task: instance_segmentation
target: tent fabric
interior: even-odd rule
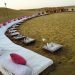
[[[3,54],[3,57],[7,57],[8,58],[7,56],[11,53],[13,52],[18,54],[20,55],[27,60],[27,65],[32,68],[32,75],[39,75],[39,73],[40,73],[44,70],[49,66],[53,64],[53,61],[47,58],[36,53],[27,49],[26,49],[19,47],[21,49],[15,50],[13,51],[13,48],[12,51],[9,51],[7,53]],[[3,66],[5,65],[3,64],[2,62]],[[38,60],[38,58],[39,58],[39,59]]]
[[[9,57],[8,58],[1,56],[0,59],[0,64],[2,68],[6,71],[8,71],[9,74],[9,72],[13,75],[13,74],[16,75],[31,75],[32,71],[32,70],[29,66],[25,65],[21,65],[13,63]]]
[[[26,20],[26,18],[24,18],[20,20],[13,21],[7,25],[6,26],[2,26],[0,29],[0,36],[1,34],[0,39],[0,48],[4,50],[4,54],[3,52],[2,57],[4,60],[6,58],[7,59],[10,54],[11,53],[15,53],[19,54],[27,60],[27,64],[32,70],[32,74],[30,75],[38,75],[43,71],[49,66],[53,64],[53,61],[52,60],[45,57],[30,50],[20,46],[14,43],[9,39],[5,36],[5,33],[8,28],[15,24],[20,22],[24,20]],[[9,63],[3,63],[1,64],[0,62],[0,69],[4,74],[5,75],[11,75],[10,72],[11,74],[10,69],[6,68],[11,66],[4,66],[8,64]],[[5,69],[2,67],[6,67],[5,68],[9,70],[7,72],[3,70]],[[14,68],[16,67],[14,66],[13,66]],[[1,58],[0,60],[1,62]],[[8,60],[7,62],[9,62]],[[11,62],[10,64],[12,64]]]

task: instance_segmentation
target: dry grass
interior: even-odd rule
[[[14,10],[10,9],[6,8],[8,9],[4,8],[0,8],[0,22],[2,22],[7,21],[7,20],[16,18],[22,16],[28,16],[38,12],[37,10]]]
[[[32,19],[32,20],[27,21],[22,25],[18,28],[21,33],[22,34],[26,36],[28,36],[36,39],[37,40],[35,45],[30,46],[26,46],[22,44],[21,45],[30,49],[40,54],[49,58],[53,59],[56,65],[56,70],[52,71],[54,72],[49,72],[47,75],[75,75],[75,70],[74,72],[75,68],[75,12],[70,12],[66,13],[61,13],[53,14],[46,16],[44,16]],[[43,43],[42,38],[45,38],[46,40],[46,42],[55,42],[63,45],[64,46],[63,50],[60,51],[56,53],[51,53],[42,49],[43,44],[44,46],[44,41]],[[43,75],[46,75],[45,72]]]

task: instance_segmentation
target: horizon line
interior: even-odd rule
[[[66,5],[62,6],[52,6],[48,7],[50,6],[46,7],[48,6],[43,7],[39,7],[31,8],[23,8],[19,9],[7,7],[0,7],[1,8],[7,8],[15,10],[27,10],[36,9],[47,8],[51,8],[60,7],[64,7],[75,6],[75,5]]]

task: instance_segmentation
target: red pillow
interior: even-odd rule
[[[26,64],[26,60],[21,56],[15,53],[11,53],[10,55],[13,62],[17,64],[20,64],[25,65]]]

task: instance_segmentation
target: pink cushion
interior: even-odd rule
[[[8,20],[8,23],[11,23],[11,20]]]
[[[25,65],[26,64],[26,60],[21,56],[15,53],[11,53],[10,55],[13,62],[17,64],[20,64]]]
[[[8,24],[5,22],[2,24],[5,26]]]
[[[0,27],[1,29],[1,24]]]
[[[16,19],[13,20],[16,21]]]
[[[20,18],[17,19],[20,20]]]

